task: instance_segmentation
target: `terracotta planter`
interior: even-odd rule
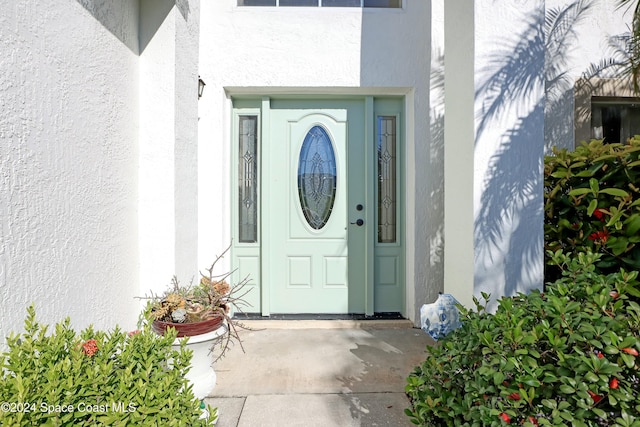
[[[152,322],[152,328],[158,335],[163,335],[167,327],[174,327],[178,332],[177,337],[194,336],[203,334],[214,331],[222,326],[224,322],[224,315],[220,315],[212,319],[194,323],[177,323],[158,321],[157,320]]]
[[[193,356],[191,362],[191,368],[186,376],[192,385],[194,395],[201,400],[208,396],[215,386],[216,382],[216,375],[212,365],[212,357],[210,350],[214,340],[223,335],[227,330],[226,322],[224,320],[224,316],[220,316],[210,320],[200,322],[183,324],[157,321],[152,322],[152,328],[158,335],[163,335],[167,327],[174,327],[178,332],[178,336],[173,345],[178,347],[183,337],[188,337],[187,347],[193,351]]]

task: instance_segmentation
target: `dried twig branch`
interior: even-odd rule
[[[214,362],[222,358],[231,347],[237,342],[244,353],[245,350],[239,333],[241,329],[252,330],[231,317],[234,312],[243,313],[243,308],[251,305],[244,299],[252,289],[246,289],[249,282],[249,275],[232,286],[226,281],[238,270],[234,270],[220,274],[215,274],[218,263],[232,249],[230,244],[221,254],[217,256],[211,265],[205,269],[206,274],[200,271],[200,280],[194,285],[193,281],[187,286],[180,285],[177,276],[172,277],[169,291],[162,296],[154,295],[137,298],[155,301],[154,306],[148,309],[147,314],[151,320],[159,320],[173,322],[179,312],[183,319],[175,321],[187,323],[218,317],[223,317],[223,326],[227,330],[216,339],[215,339],[210,351],[221,350]]]

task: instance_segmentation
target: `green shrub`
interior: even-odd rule
[[[545,239],[545,250],[553,252],[560,250],[576,253],[590,251],[602,254],[596,268],[604,273],[616,272],[620,267],[632,270],[640,270],[640,173],[640,136],[629,140],[629,145],[606,144],[599,140],[583,143],[574,151],[554,150],[554,155],[545,157],[544,179],[545,195],[545,221],[544,225]],[[553,281],[560,276],[559,270],[547,266],[545,281]]]
[[[13,334],[7,338],[8,349],[0,359],[0,426],[94,426],[98,425],[121,426],[174,426],[211,425],[216,417],[215,410],[209,407],[210,420],[200,420],[200,401],[194,397],[190,385],[184,376],[189,368],[192,355],[183,342],[179,348],[172,348],[176,333],[174,329],[161,338],[146,327],[141,331],[126,333],[117,327],[110,333],[95,331],[90,327],[76,335],[68,318],[55,326],[55,331],[47,336],[47,327],[36,322],[35,308],[30,306],[25,322],[25,333],[17,336]]]
[[[602,255],[581,253],[573,259],[559,252],[549,257],[563,272],[563,277],[549,286],[545,293],[538,292],[499,299],[496,314],[487,313],[476,299],[477,311],[462,309],[462,327],[448,335],[431,349],[426,361],[408,377],[406,391],[412,403],[406,412],[415,424],[426,426],[494,426],[503,425],[640,426],[640,356],[640,310],[637,272],[627,273],[623,271],[605,276],[596,272],[594,267]]]

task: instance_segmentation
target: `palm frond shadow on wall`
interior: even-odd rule
[[[545,117],[555,114],[553,108],[567,108],[562,102],[564,94],[572,87],[567,75],[568,53],[577,41],[575,27],[587,14],[593,5],[591,1],[577,0],[562,8],[544,10],[542,6],[525,17],[523,30],[508,40],[501,39],[496,48],[482,63],[489,64],[480,71],[485,78],[477,83],[476,100],[477,127],[476,142],[480,141],[484,133],[493,127],[508,125],[497,148],[489,161],[483,181],[484,186],[475,220],[476,274],[476,291],[510,295],[541,287],[543,279],[543,161]],[[563,132],[571,130],[565,123]]]

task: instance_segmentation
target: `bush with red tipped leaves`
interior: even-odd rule
[[[638,272],[621,272],[604,275],[595,270],[602,254],[582,253],[573,256],[558,251],[549,255],[549,259],[562,273],[562,277],[547,287],[544,293],[538,292],[499,299],[496,314],[488,313],[476,299],[477,311],[461,309],[462,327],[451,333],[430,349],[427,359],[408,377],[406,391],[412,406],[405,411],[413,423],[424,426],[497,426],[504,425],[640,426],[640,314]]]
[[[588,251],[603,254],[596,264],[596,270],[604,274],[617,272],[621,266],[627,270],[640,270],[640,136],[636,136],[624,144],[609,144],[599,140],[583,143],[573,151],[554,150],[553,155],[545,157],[544,178],[544,219],[545,249],[554,253],[558,250],[575,253]],[[560,271],[547,263],[544,280],[552,281],[560,277]],[[552,259],[547,254],[545,261]]]

